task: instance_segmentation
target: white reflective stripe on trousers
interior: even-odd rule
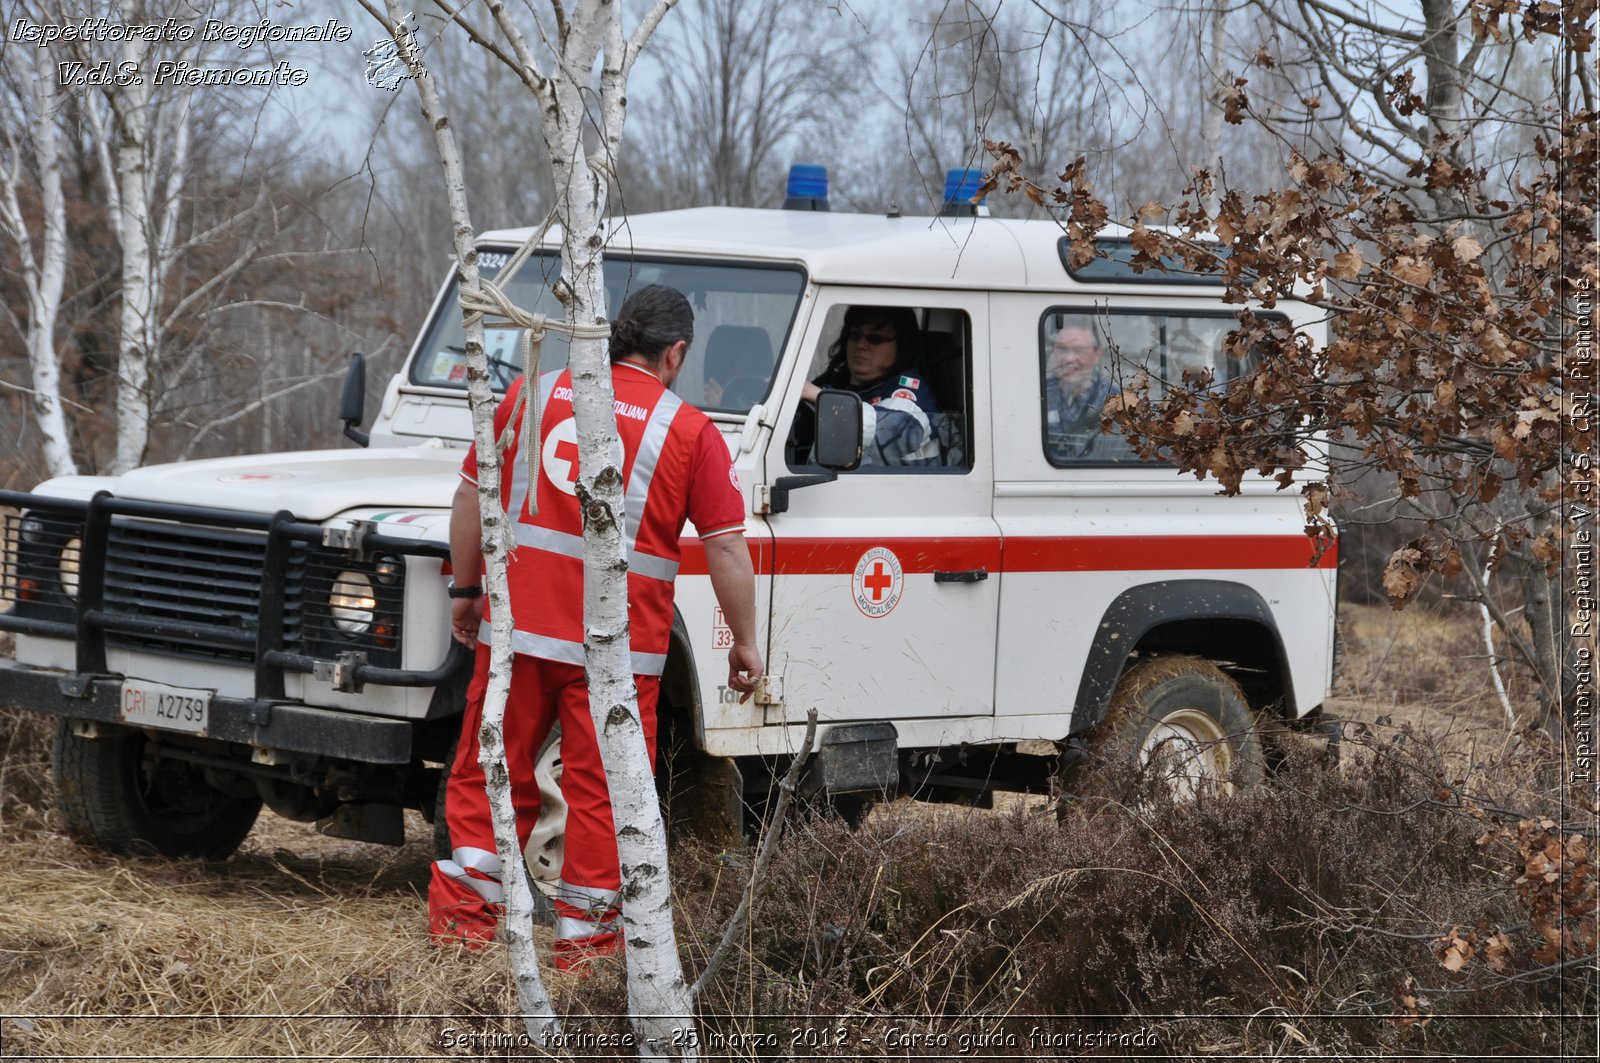
[[[575,885],[562,880],[557,883],[555,899],[558,905],[565,905],[588,912],[589,919],[558,915],[555,934],[559,939],[579,940],[603,934],[621,932],[620,913],[608,920],[604,918],[616,909],[621,891]]]
[[[439,860],[435,865],[441,872],[475,892],[486,902],[492,904],[505,904],[504,891],[499,882],[475,877],[467,873],[463,867],[454,860]]]
[[[452,857],[461,866],[477,871],[497,879],[501,878],[502,864],[496,852],[474,847],[463,846],[453,850]]]

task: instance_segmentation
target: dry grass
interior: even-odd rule
[[[1373,721],[1386,717],[1394,723],[1408,723],[1435,734],[1502,742],[1509,732],[1503,707],[1496,695],[1477,615],[1464,607],[1445,612],[1420,604],[1398,612],[1381,605],[1342,605],[1339,624],[1342,647],[1340,677],[1329,710],[1351,719]],[[1535,693],[1527,674],[1513,662],[1501,660],[1502,679],[1521,723],[1532,714]]]
[[[707,1034],[747,1039],[713,1046],[727,1057],[985,1058],[959,1035],[1019,1038],[990,1043],[996,1053],[1075,1058],[1073,1036],[1155,1031],[1165,1054],[1347,1057],[1429,1051],[1538,1052],[1566,1033],[1556,1014],[1594,1008],[1594,995],[1538,976],[1525,948],[1509,972],[1443,972],[1433,950],[1445,928],[1485,920],[1516,935],[1519,918],[1501,858],[1472,846],[1480,827],[1449,793],[1460,788],[1517,809],[1548,808],[1532,742],[1511,748],[1481,660],[1473,629],[1458,619],[1357,607],[1346,612],[1344,680],[1336,710],[1371,729],[1342,771],[1307,762],[1244,800],[1140,812],[1080,802],[1063,827],[1035,803],[1016,801],[993,813],[896,804],[875,813],[858,833],[830,820],[809,824],[785,845],[763,889],[741,954],[704,1001]],[[519,1030],[504,953],[437,950],[425,943],[428,833],[417,819],[402,850],[327,839],[266,814],[242,851],[226,864],[111,858],[80,849],[54,829],[48,804],[46,730],[28,716],[0,717],[0,1033],[0,1056],[472,1059],[537,1054],[504,1048]],[[682,847],[674,857],[682,945],[695,970],[736,902],[749,855]],[[558,1006],[579,1030],[619,1032],[625,998],[617,965],[583,981],[548,975]],[[1393,1015],[1393,992],[1414,976],[1430,1025]],[[948,1048],[883,1042],[886,1029],[950,1038]],[[595,1050],[573,1058],[630,1058],[631,1052]],[[1377,723],[1384,716],[1421,727],[1416,733]],[[1038,1021],[1029,1014],[1103,1016]],[[1058,1039],[1028,1042],[1033,1027]],[[1145,1055],[1136,1045],[1105,1053]]]

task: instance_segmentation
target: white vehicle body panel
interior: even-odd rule
[[[825,722],[892,721],[902,748],[1066,738],[1084,667],[1108,606],[1125,590],[1165,580],[1202,580],[1247,587],[1265,603],[1281,637],[1295,710],[1302,714],[1322,703],[1331,682],[1335,587],[1331,557],[1312,569],[1298,493],[1249,475],[1239,498],[1162,466],[1054,467],[1043,449],[1040,318],[1049,309],[1223,309],[1215,291],[1177,284],[1078,283],[1067,277],[1056,247],[1061,231],[1048,223],[979,218],[937,219],[711,208],[632,217],[616,227],[611,254],[798,264],[806,271],[805,291],[767,399],[745,416],[716,413],[750,506],[746,533],[757,575],[761,636],[769,670],[783,679],[781,705],[740,704],[727,687],[726,640],[699,545],[690,528],[675,596],[693,662],[702,747],[719,756],[773,755],[794,750],[812,706]],[[835,482],[794,490],[786,513],[767,512],[767,491],[790,469],[783,450],[815,352],[830,342],[828,309],[854,304],[932,307],[964,314],[971,327],[970,470],[842,474]],[[120,497],[254,513],[285,511],[335,529],[366,520],[388,535],[445,542],[450,503],[471,424],[462,390],[414,384],[409,367],[423,352],[421,335],[382,399],[370,449],[260,455],[155,466],[121,476],[50,481],[38,492],[80,499],[105,489]],[[412,556],[407,563],[403,668],[423,671],[438,665],[447,646],[449,608],[437,560]],[[373,686],[354,694],[298,673],[285,678],[285,696],[315,706],[418,720],[428,712],[430,689]],[[106,664],[124,675],[249,697],[251,669],[112,649]],[[18,635],[18,661],[65,670],[74,667],[71,642]],[[871,603],[875,548],[891,555],[901,571],[893,607],[875,616]],[[485,247],[515,248],[531,230],[484,234]],[[1322,332],[1308,307],[1279,305],[1305,331]],[[435,303],[435,314],[454,313],[447,283]],[[935,574],[980,573],[968,581],[936,581]]]

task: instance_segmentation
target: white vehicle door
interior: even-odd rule
[[[874,464],[789,492],[786,511],[770,514],[772,573],[769,669],[783,676],[784,708],[767,712],[766,724],[798,723],[814,705],[823,721],[928,718],[930,725],[913,728],[919,741],[958,740],[989,731],[993,705],[1000,543],[991,510],[993,480],[985,351],[973,352],[988,341],[987,296],[980,293],[824,288],[810,316],[795,374],[788,384],[767,461],[766,484],[821,470],[810,464],[806,435],[814,420],[800,396],[803,385],[825,371],[831,351],[847,360],[843,335],[853,324],[862,344],[886,340],[915,313],[916,333],[901,361],[888,382],[868,391],[876,424],[907,424],[906,408],[921,409],[936,444],[905,453],[916,434],[885,450],[866,440]],[[897,459],[930,461],[927,465],[889,464]],[[912,735],[901,725],[902,745]]]

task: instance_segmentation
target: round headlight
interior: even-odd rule
[[[70,598],[75,599],[78,592],[80,563],[81,539],[74,537],[65,544],[61,553],[58,572],[62,591]]]
[[[339,631],[352,638],[366,633],[372,623],[376,602],[371,581],[365,573],[347,570],[339,573],[333,582],[328,601],[330,612],[335,625]]]

